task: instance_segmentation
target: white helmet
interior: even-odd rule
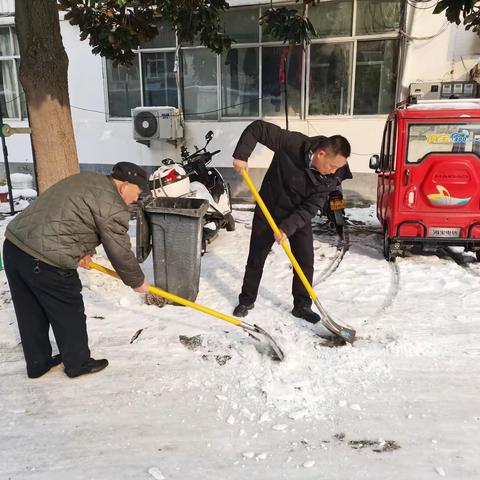
[[[149,186],[152,193],[153,197],[178,197],[186,195],[190,192],[190,180],[183,167],[177,164],[172,159],[166,159],[162,161],[162,166],[157,169],[149,178]]]

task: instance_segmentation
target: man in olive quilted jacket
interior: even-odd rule
[[[121,162],[114,165],[111,175],[107,176],[89,172],[81,173],[68,177],[52,186],[7,225],[3,253],[6,273],[15,310],[29,378],[37,378],[48,372],[50,368],[63,362],[66,374],[71,377],[98,372],[108,365],[107,359],[97,360],[90,357],[83,300],[81,293],[82,286],[77,271],[78,265],[87,268],[96,246],[102,244],[109,259],[125,284],[138,293],[148,292],[148,284],[132,250],[128,233],[130,214],[127,206],[137,201],[141,191],[148,191],[147,172],[131,162]],[[48,337],[51,325],[60,353],[52,357],[52,348]]]

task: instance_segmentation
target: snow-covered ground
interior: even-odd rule
[[[29,204],[30,203],[26,200],[22,198],[14,197],[14,211],[17,212],[24,210]],[[7,202],[0,202],[0,214],[10,214],[11,210],[10,204],[7,200]]]
[[[115,280],[93,271],[81,271],[92,355],[97,358],[107,357],[111,365],[101,373],[68,379],[60,365],[38,380],[28,380],[4,271],[0,275],[0,479],[193,479],[313,479],[462,479],[480,479],[480,401],[478,397],[480,370],[480,266],[464,253],[458,263],[446,255],[410,255],[390,265],[382,258],[380,231],[372,209],[349,209],[349,218],[360,225],[350,227],[350,248],[342,257],[336,247],[336,238],[322,227],[315,227],[315,289],[328,312],[357,329],[358,338],[354,345],[329,349],[315,332],[326,332],[291,316],[291,268],[282,248],[275,246],[267,261],[258,301],[246,321],[260,325],[274,337],[287,355],[281,364],[262,354],[240,328],[192,310],[174,306],[158,307],[144,305],[143,298]],[[202,260],[199,303],[230,314],[237,301],[248,249],[251,211],[236,211],[237,231],[221,233]],[[149,278],[153,278],[151,262],[143,265]]]

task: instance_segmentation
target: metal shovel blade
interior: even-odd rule
[[[245,322],[241,322],[241,327],[253,338],[259,342],[269,347],[270,353],[273,360],[282,361],[285,356],[282,350],[275,341],[270,334],[269,334],[262,328],[255,324],[253,326]]]
[[[348,325],[344,324],[340,324],[333,319],[316,298],[314,302],[316,306],[320,313],[321,320],[320,321],[324,327],[332,333],[339,336],[344,339],[344,340],[352,345],[355,339],[356,332],[353,328]]]

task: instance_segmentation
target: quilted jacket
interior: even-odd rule
[[[68,177],[55,184],[42,194],[8,224],[5,235],[7,239],[29,255],[56,267],[64,269],[76,269],[81,258],[92,253],[101,242],[109,259],[125,284],[133,288],[139,287],[144,282],[144,275],[132,251],[128,232],[130,215],[128,207],[119,194],[111,177],[89,172],[85,172]]]

